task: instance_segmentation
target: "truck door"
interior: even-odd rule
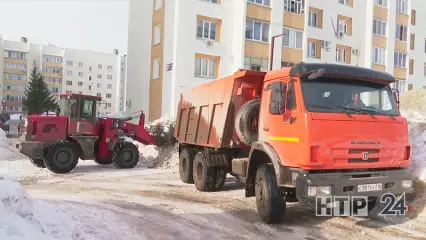
[[[270,94],[266,94],[270,99],[262,102],[269,106],[262,106],[262,109],[270,109],[262,124],[260,130],[263,131],[263,140],[269,143],[273,147],[280,157],[282,163],[286,166],[296,166],[296,163],[302,152],[301,143],[303,140],[302,136],[304,136],[304,118],[297,89],[299,89],[298,82],[289,78],[272,84]],[[277,88],[278,84],[281,84],[281,94]],[[282,102],[277,103],[279,98]],[[277,109],[277,106],[282,109]]]

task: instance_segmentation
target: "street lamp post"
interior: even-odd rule
[[[270,58],[269,70],[271,71],[273,67],[273,62],[274,52],[274,48],[275,38],[280,37],[286,35],[284,32],[283,34],[279,34],[279,35],[272,36],[271,43]]]

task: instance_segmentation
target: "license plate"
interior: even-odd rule
[[[368,184],[358,185],[358,192],[365,192],[374,191],[378,191],[382,190],[382,183],[377,183],[379,184]]]

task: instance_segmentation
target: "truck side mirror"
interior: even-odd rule
[[[287,84],[285,84],[280,81],[272,83],[267,87],[266,91],[267,90],[271,90],[270,100],[269,107],[269,113],[273,115],[280,115],[284,113],[286,108],[286,96]]]
[[[394,88],[392,90],[393,96],[395,100],[399,107],[400,100],[399,102],[399,97],[400,93],[399,95],[399,90]]]

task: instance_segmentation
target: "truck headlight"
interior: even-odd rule
[[[331,186],[308,186],[308,196],[326,196],[331,194]]]
[[[402,180],[401,183],[402,188],[412,188],[412,180]]]

